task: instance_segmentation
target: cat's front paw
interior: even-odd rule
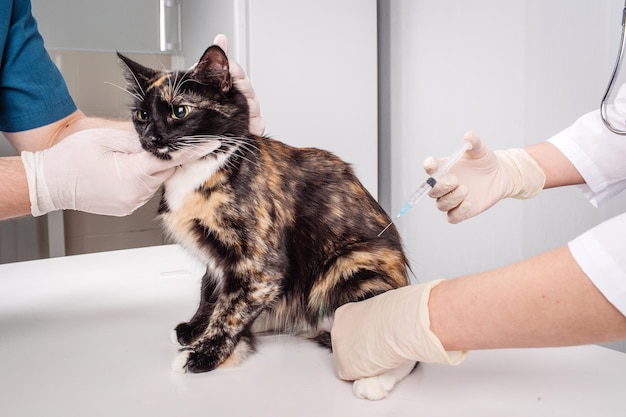
[[[208,355],[201,352],[197,352],[190,348],[184,348],[179,350],[178,354],[175,357],[171,364],[171,368],[176,372],[183,373],[199,373],[211,371],[219,365],[219,362],[214,355]]]
[[[397,383],[403,379],[415,368],[416,364],[415,362],[409,361],[396,368],[376,376],[361,379],[353,381],[353,393],[358,398],[372,400],[381,400],[387,397]]]
[[[190,351],[183,349],[181,349],[171,362],[171,369],[176,372],[181,373],[186,373],[186,367],[188,358],[190,354]]]
[[[178,339],[178,335],[175,329],[174,329],[170,331],[170,341],[175,345],[182,346],[179,340]]]
[[[193,346],[182,348],[172,362],[171,366],[174,371],[182,373],[197,373],[210,371],[218,367],[224,367],[237,366],[250,356],[256,349],[256,345],[255,338],[250,334],[242,337],[233,349],[229,343],[222,344],[214,343],[198,343]]]
[[[371,400],[381,400],[387,397],[396,384],[396,381],[382,374],[377,376],[355,380],[353,383],[353,393],[357,398]]]
[[[182,346],[189,346],[193,342],[194,336],[198,333],[197,326],[194,326],[189,323],[183,322],[176,326],[174,330],[175,335],[171,335],[171,339],[176,342]]]

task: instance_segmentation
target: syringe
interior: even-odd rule
[[[379,238],[392,224],[395,220],[405,214],[431,189],[435,186],[440,177],[449,172],[452,167],[462,156],[466,151],[472,149],[472,145],[469,140],[464,140],[463,145],[446,160],[429,178],[424,181],[421,185],[409,198],[405,204],[400,210],[396,216],[378,235]]]

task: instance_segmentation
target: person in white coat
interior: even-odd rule
[[[410,360],[434,363],[459,364],[471,350],[483,349],[563,346],[613,341],[626,338],[626,208],[625,213],[604,222],[559,248],[502,268],[447,280],[438,280],[397,289],[361,302],[344,305],[336,311],[331,334],[336,375],[341,379],[350,380],[376,375]],[[597,205],[626,189],[626,137],[613,133],[604,125],[598,110],[581,117],[571,126],[545,142],[522,149],[491,151],[473,132],[466,135],[474,146],[429,193],[452,224],[478,215],[504,198],[531,198],[544,189],[577,184],[592,204]],[[623,87],[608,113],[612,126],[626,127],[626,87]],[[430,157],[424,165],[427,172],[432,174],[440,162]]]

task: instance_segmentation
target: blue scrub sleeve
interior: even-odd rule
[[[8,6],[3,5],[0,11],[0,51],[1,57],[0,80],[0,131],[14,132],[32,129],[55,122],[73,113],[77,108],[70,95],[62,75],[45,50],[43,39],[39,33],[36,22],[32,15],[30,0],[13,0]]]

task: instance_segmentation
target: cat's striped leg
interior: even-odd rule
[[[171,335],[171,341],[182,346],[188,346],[195,340],[204,333],[207,327],[219,294],[217,287],[217,280],[212,277],[208,267],[206,272],[202,279],[202,286],[200,304],[194,316],[187,322],[180,323],[174,330]]]
[[[280,287],[276,280],[259,281],[253,282],[242,282],[235,286],[230,287],[230,292],[222,293],[214,305],[209,323],[204,332],[189,345],[180,350],[178,356],[172,363],[173,369],[180,372],[189,372],[194,373],[211,371],[225,362],[241,362],[255,350],[255,338],[251,331],[252,323],[264,309],[268,307],[280,293]]]

